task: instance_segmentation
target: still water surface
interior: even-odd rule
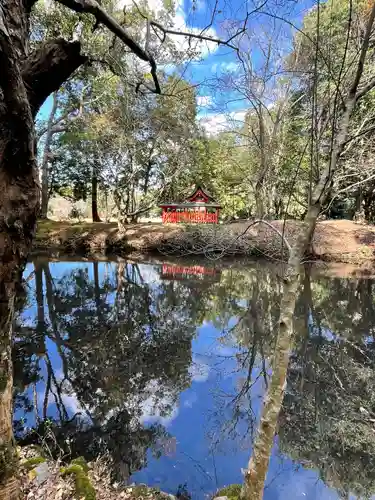
[[[266,388],[276,339],[274,330],[282,286],[273,267],[259,263],[249,263],[244,266],[176,263],[54,262],[38,259],[27,266],[25,292],[19,296],[14,352],[15,372],[15,433],[22,443],[36,442],[42,436],[56,455],[84,456],[89,460],[105,453],[113,465],[114,481],[146,483],[174,494],[179,490],[188,491],[193,499],[204,499],[224,485],[242,482],[242,469],[246,468]],[[296,337],[290,359],[286,390],[269,467],[264,498],[270,500],[369,498],[375,493],[375,392],[374,349],[375,291],[372,279],[312,278],[308,271],[302,279],[295,320]]]

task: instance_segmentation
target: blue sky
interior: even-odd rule
[[[236,52],[226,46],[219,46],[212,42],[201,42],[193,41],[190,46],[185,37],[175,36],[173,38],[179,50],[188,52],[189,47],[195,47],[201,55],[177,67],[172,64],[166,66],[165,71],[169,73],[177,70],[181,76],[197,86],[198,117],[206,127],[214,133],[229,124],[240,124],[251,104],[229,86],[241,76],[241,69]],[[256,5],[260,4],[262,0],[218,0],[213,21],[212,14],[215,8],[215,0],[175,0],[175,14],[173,18],[173,28],[180,31],[191,31],[198,32],[210,25],[205,34],[225,41],[238,27],[242,26],[247,10],[252,11]],[[273,19],[263,14],[255,13],[249,17],[247,27],[253,38],[242,42],[246,53],[251,54],[252,63],[257,67],[262,67],[263,56],[256,48],[256,37],[268,37],[275,28],[279,31],[278,42],[278,49],[286,53],[290,47],[293,36],[293,29],[285,23]],[[315,4],[315,0],[285,0],[281,2],[269,0],[262,10],[286,18],[297,26],[301,26],[303,16]],[[158,13],[164,10],[163,0],[148,0],[149,7],[155,12],[155,18],[159,18]],[[39,118],[46,118],[51,107],[51,98],[49,98],[40,111]],[[120,0],[119,7],[132,4],[132,0]],[[247,52],[245,43],[249,46]]]
[[[228,82],[228,87],[241,76],[241,65],[235,51],[225,46],[216,47],[212,44],[205,44],[202,60],[189,63],[184,75],[194,84],[198,84],[198,94],[199,116],[205,123],[210,124],[214,127],[219,124],[228,122],[228,117],[239,121],[243,120],[245,112],[252,105],[234,90],[230,91],[221,80]],[[265,38],[278,30],[277,49],[284,54],[289,51],[293,37],[293,29],[284,22],[275,20],[265,15],[258,13],[251,15],[248,22],[248,32],[251,33],[252,41],[246,39],[241,43],[245,53],[250,53],[255,68],[261,67],[264,57],[256,47],[256,37]],[[219,0],[216,11],[223,11],[216,16],[212,26],[214,31],[210,33],[224,40],[228,39],[228,31],[234,32],[234,28],[229,26],[231,20],[236,20],[237,26],[241,26],[247,10],[252,11],[256,5],[262,3],[239,0]],[[262,10],[286,18],[297,26],[301,26],[304,15],[316,3],[312,0],[275,2],[274,0],[269,0]],[[186,26],[201,29],[209,25],[215,4],[215,0],[185,0],[183,9]]]

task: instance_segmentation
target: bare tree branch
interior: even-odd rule
[[[358,90],[357,94],[356,95],[356,99],[357,101],[365,95],[371,90],[375,87],[375,77],[369,81],[362,89]]]
[[[375,129],[375,125],[359,132],[355,135],[350,137],[346,140],[345,145],[366,134],[374,131]]]
[[[166,28],[159,23],[155,21],[150,21],[150,25],[160,30],[164,35],[164,39],[167,34],[173,35],[184,36],[204,41],[208,41],[231,48],[237,52],[238,48],[229,42],[234,38],[232,37],[228,40],[230,41],[226,41],[219,38],[207,36],[200,33],[194,33],[175,30]],[[241,29],[236,35],[237,37],[241,33],[243,33],[246,28]]]
[[[223,40],[219,38],[215,37],[209,36],[204,35],[204,32],[212,25],[214,13],[211,19],[211,23],[204,28],[200,33],[195,33],[176,30],[171,29],[165,27],[156,21],[152,20],[149,20],[148,16],[144,13],[142,11],[136,2],[133,0],[133,3],[142,17],[147,20],[148,29],[147,30],[148,35],[146,39],[146,44],[148,44],[149,30],[149,26],[153,27],[155,33],[158,37],[161,42],[164,42],[167,34],[172,35],[183,36],[200,40],[205,41],[209,41],[215,43],[219,45],[227,46],[231,48],[237,52],[238,48],[230,43],[234,39],[246,30],[246,24],[248,19],[250,15],[260,9],[266,4],[268,0],[265,0],[263,4],[256,9],[251,12],[247,14],[242,28],[240,29],[232,36],[227,40]],[[157,29],[161,31],[163,35],[161,39],[157,32]]]

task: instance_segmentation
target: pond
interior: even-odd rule
[[[264,263],[156,262],[51,262],[40,257],[26,267],[24,292],[18,297],[15,340],[13,348],[15,400],[14,428],[17,438],[23,444],[44,440],[57,457],[84,455],[89,461],[104,454],[112,464],[113,480],[122,483],[144,483],[174,494],[178,492],[194,499],[207,498],[220,487],[243,481],[243,471],[247,466],[270,373],[270,366],[276,342],[274,326],[278,317],[282,283],[274,266]],[[372,279],[341,279],[313,275],[307,270],[301,282],[294,323],[296,333],[290,358],[284,401],[279,417],[264,493],[265,500],[368,498],[375,493],[375,391],[374,350],[375,288]]]

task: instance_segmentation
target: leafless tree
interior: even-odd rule
[[[375,85],[375,76],[364,78],[364,69],[374,28],[375,8],[375,3],[369,10],[364,31],[358,52],[358,56],[353,64],[354,70],[348,82],[343,88],[340,84],[344,81],[338,82],[334,95],[334,101],[338,103],[333,114],[335,126],[332,130],[332,139],[330,149],[325,164],[321,166],[317,180],[312,188],[308,208],[295,242],[292,244],[287,271],[284,277],[284,289],[281,300],[280,309],[280,316],[277,326],[277,342],[272,367],[272,374],[269,384],[269,389],[264,404],[258,432],[245,476],[243,492],[245,498],[253,500],[262,499],[265,480],[277,422],[284,394],[289,355],[293,340],[293,319],[300,274],[300,266],[313,235],[318,217],[331,192],[333,183],[337,174],[345,147],[348,140],[351,118],[359,102]],[[317,16],[317,29],[319,29],[319,16]],[[319,36],[315,42],[319,44]],[[348,32],[351,26],[348,22]],[[343,57],[345,62],[346,51]],[[350,7],[349,16],[352,12]]]

